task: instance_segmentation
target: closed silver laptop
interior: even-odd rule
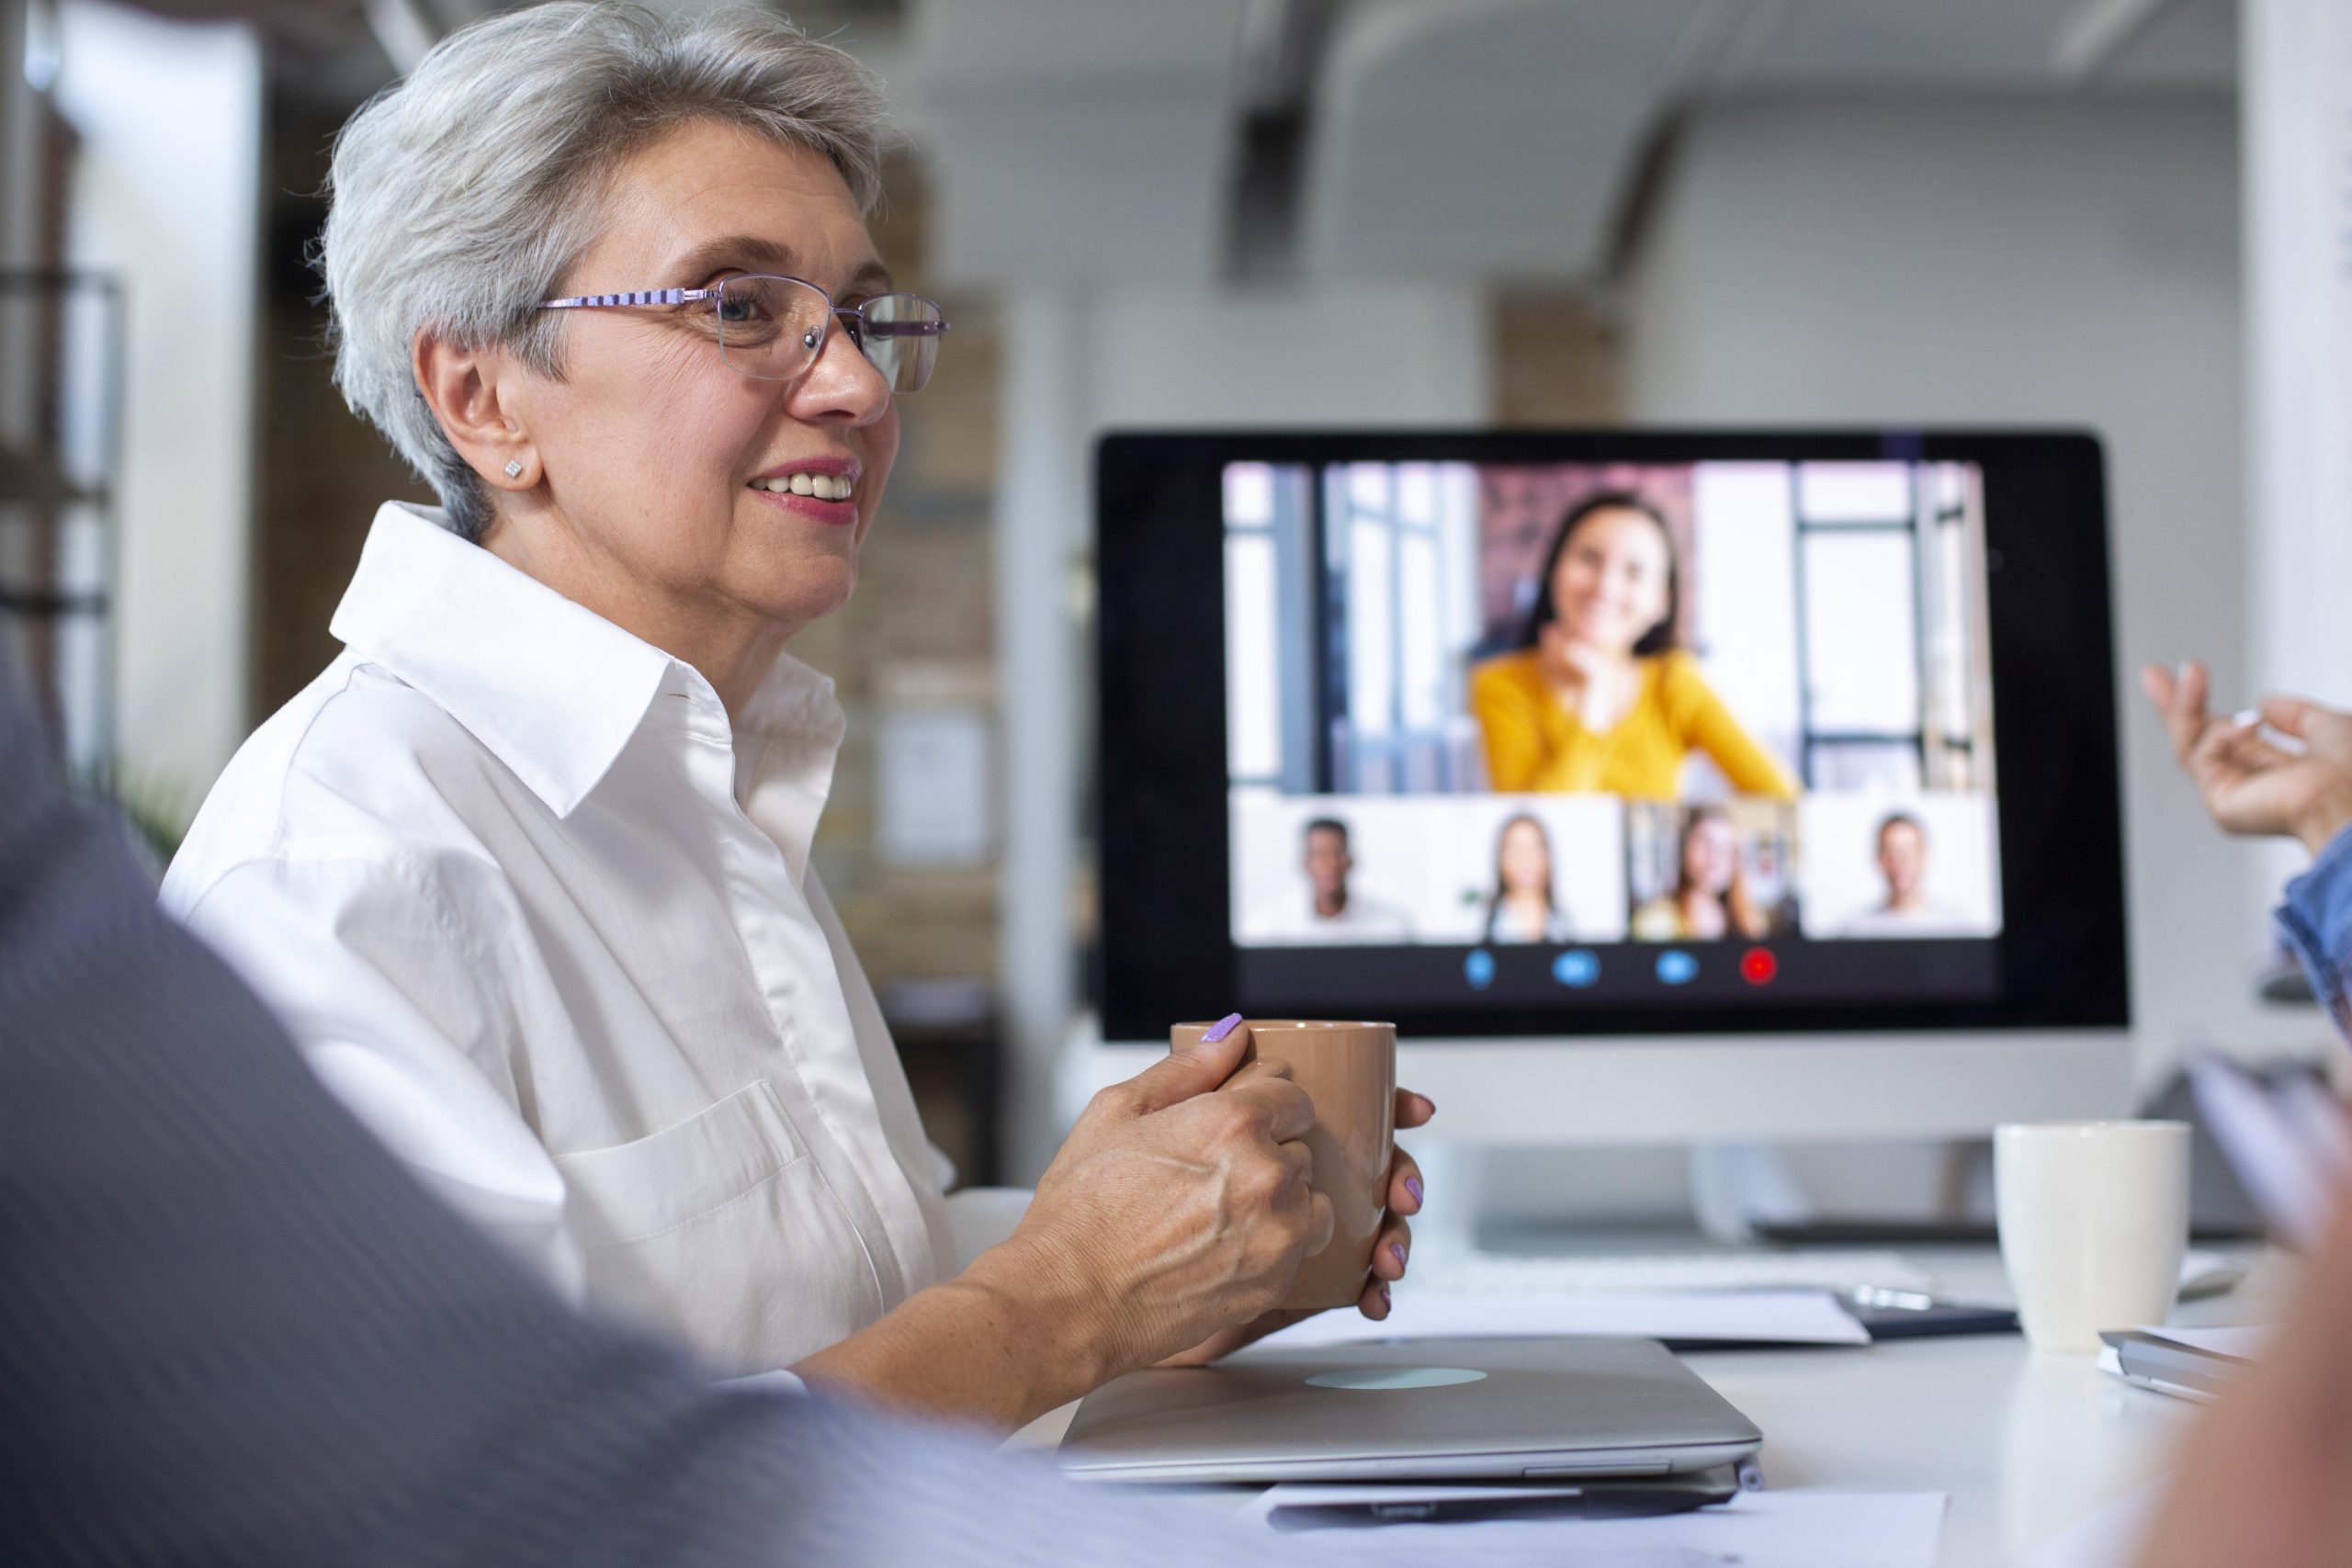
[[[1755,1426],[1654,1340],[1615,1337],[1400,1339],[1291,1351],[1249,1350],[1209,1368],[1141,1371],[1114,1381],[1084,1400],[1060,1446],[1060,1464],[1075,1478],[1147,1482],[1420,1481],[1453,1479],[1587,1479],[1676,1475],[1743,1461],[1762,1442]]]

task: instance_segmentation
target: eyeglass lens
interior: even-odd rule
[[[833,307],[823,293],[808,284],[780,276],[732,276],[720,283],[716,309],[721,357],[737,372],[759,379],[786,380],[797,376],[813,362],[822,344]],[[936,303],[914,294],[889,294],[838,312],[840,326],[896,392],[917,391],[928,381],[945,324]]]

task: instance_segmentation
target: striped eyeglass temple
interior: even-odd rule
[[[718,288],[670,288],[558,299],[539,302],[538,309],[589,308],[648,305],[674,305],[718,298]]]

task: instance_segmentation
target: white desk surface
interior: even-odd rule
[[[1760,1427],[1766,1438],[1760,1459],[1768,1488],[1945,1493],[1950,1496],[1939,1568],[1989,1568],[2018,1563],[2047,1541],[2156,1477],[2200,1406],[2132,1387],[2097,1371],[2092,1358],[2034,1354],[2016,1334],[1897,1340],[1869,1347],[1689,1353],[1686,1362]],[[1963,1301],[2007,1303],[2011,1300],[1995,1252],[1985,1247],[1899,1248],[1936,1276],[1942,1292]],[[2254,1279],[2232,1294],[2182,1306],[2174,1321],[2209,1325],[2263,1322],[2276,1317],[2283,1260],[2264,1258]],[[1065,1406],[1014,1434],[1008,1448],[1047,1449],[1057,1443],[1075,1406]],[[1226,1489],[1208,1494],[1238,1506],[1239,1493]]]

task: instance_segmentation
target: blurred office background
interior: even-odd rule
[[[2121,663],[2207,657],[2225,705],[2272,682],[2352,704],[2352,621],[2329,598],[2352,578],[2346,400],[2324,359],[2352,347],[2332,299],[2330,114],[2307,48],[2326,0],[826,0],[784,7],[882,73],[901,130],[877,235],[903,278],[944,301],[956,333],[918,405],[854,604],[796,649],[838,679],[853,724],[818,852],[830,886],[906,1046],[935,1134],[975,1175],[1030,1179],[1057,1141],[1056,1065],[1082,1022],[1090,922],[1089,459],[1095,433],[1128,424],[2064,423],[2097,429],[2110,457]],[[425,493],[334,394],[307,246],[334,128],[442,33],[495,7],[489,0],[7,0],[0,30],[0,624],[28,655],[84,775],[127,798],[164,844],[246,731],[334,654],[326,625],[379,500]],[[2123,708],[2139,1077],[2153,1089],[2188,1047],[2333,1058],[2323,1016],[2256,994],[2279,858],[2224,842],[2207,825],[2134,690]],[[1679,1155],[1649,1150],[1562,1182],[1669,1208],[1681,1202]],[[1942,1166],[1868,1150],[1874,1192],[1934,1186]]]

